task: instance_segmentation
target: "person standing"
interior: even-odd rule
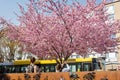
[[[59,62],[56,66],[56,72],[61,72],[61,70],[62,68],[60,63]]]
[[[38,73],[39,71],[39,69],[37,65],[35,65],[35,61],[36,61],[35,57],[32,57],[30,60],[30,65],[28,65],[26,69],[26,73]]]
[[[70,72],[70,67],[67,63],[66,61],[62,64],[62,68],[61,72]]]

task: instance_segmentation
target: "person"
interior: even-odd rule
[[[61,72],[61,70],[62,68],[60,63],[59,62],[56,66],[56,72]]]
[[[70,72],[70,67],[67,63],[66,60],[62,65],[62,70],[60,71],[65,72]]]
[[[39,71],[39,69],[37,65],[35,65],[35,61],[36,61],[35,57],[32,57],[30,60],[30,65],[28,65],[26,69],[26,73],[38,73]]]

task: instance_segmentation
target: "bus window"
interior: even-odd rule
[[[83,63],[83,71],[91,71],[91,63]]]
[[[50,67],[50,72],[55,72],[55,67],[56,66],[52,65]]]
[[[45,72],[50,72],[49,67],[47,64],[45,67]]]
[[[14,66],[11,70],[12,73],[15,73],[15,68]]]
[[[96,64],[96,68],[95,66],[96,70],[101,70],[102,69],[102,65],[100,61],[99,60]]]
[[[41,68],[41,72],[45,72],[45,70],[44,66],[39,67]]]
[[[76,72],[76,66],[77,65],[73,64],[68,65],[70,66],[70,72]]]
[[[98,63],[96,58],[93,58],[92,60],[92,64],[93,68],[92,66],[93,70],[97,70],[98,66]]]
[[[92,63],[93,67],[93,70],[100,70],[102,68],[101,63],[98,59],[94,58],[93,59]]]
[[[18,66],[14,66],[14,73],[19,73],[17,72],[21,73],[18,71]]]
[[[4,72],[6,73],[10,73],[10,68],[12,67],[8,66],[4,66]]]
[[[21,74],[22,72],[25,73],[26,71],[26,67],[28,66],[21,66]]]
[[[0,66],[0,73],[3,73],[2,66]]]
[[[81,63],[77,63],[77,70],[75,71],[79,71],[77,72],[82,71],[82,67]]]

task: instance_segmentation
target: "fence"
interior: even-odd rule
[[[58,73],[52,72],[49,73],[45,73],[37,74],[32,73],[28,74],[22,73],[18,73],[4,74],[0,74],[0,80],[83,80],[83,76],[84,77],[86,76],[84,75],[89,76],[85,74],[93,73],[91,72],[81,72],[71,73],[73,74],[69,73],[65,72],[67,73],[59,72],[61,73],[56,72]],[[94,71],[95,78],[93,79],[90,80],[102,80],[102,78],[107,78],[109,80],[120,80],[120,71],[96,71],[95,73]],[[70,77],[75,77],[78,79],[74,79]]]

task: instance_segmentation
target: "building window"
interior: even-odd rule
[[[112,53],[107,53],[106,56],[106,62],[112,62],[117,61],[117,53],[115,52],[110,52]]]
[[[114,14],[114,5],[110,5],[112,6],[107,6],[106,9],[108,14]]]
[[[108,19],[109,25],[113,25],[112,24],[114,21],[114,5],[109,5],[111,6],[106,6],[105,8],[106,10],[106,14],[108,14]]]
[[[114,20],[114,14],[109,14],[108,19],[110,20]]]
[[[108,16],[109,14],[108,18],[111,20],[115,19],[114,18],[114,6],[112,4],[111,6],[107,6],[106,8]]]
[[[112,34],[111,37],[113,39],[117,38],[116,35],[117,34]]]

